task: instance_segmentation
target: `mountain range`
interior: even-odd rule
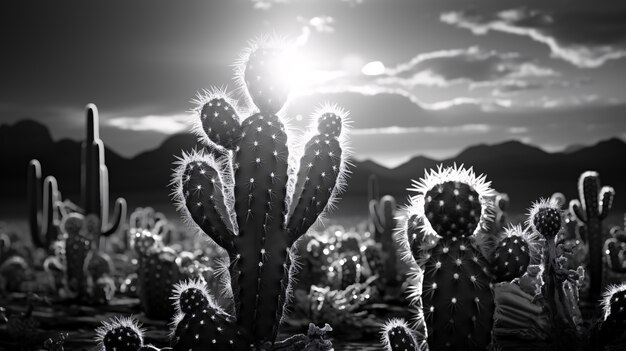
[[[577,145],[562,152],[550,153],[536,147],[516,141],[512,141],[491,145],[480,144],[466,149],[454,157],[440,161],[418,156],[395,168],[389,169],[370,161],[353,161],[352,174],[344,197],[358,198],[367,196],[367,183],[371,173],[379,177],[381,194],[393,194],[403,203],[409,193],[405,190],[413,180],[421,177],[426,169],[434,168],[439,164],[449,165],[455,163],[473,167],[477,173],[485,173],[495,189],[509,194],[511,201],[511,211],[523,212],[531,203],[541,197],[548,197],[555,192],[563,192],[569,200],[577,196],[577,181],[580,174],[587,170],[594,170],[600,173],[603,184],[613,186],[617,193],[614,210],[622,212],[626,209],[626,189],[625,166],[622,162],[626,159],[626,143],[620,139],[612,138],[588,147]],[[26,173],[28,161],[36,157],[41,163],[44,176],[51,174],[56,177],[63,194],[77,194],[80,190],[80,166],[81,142],[67,139],[53,141],[47,127],[37,122],[25,120],[14,124],[0,126],[0,199],[23,197],[26,192]],[[195,136],[188,134],[177,134],[168,138],[156,149],[144,152],[130,159],[124,158],[107,148],[105,156],[110,176],[110,190],[116,194],[149,192],[166,196],[174,162],[182,150],[190,150],[197,145]]]

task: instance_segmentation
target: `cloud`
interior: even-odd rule
[[[398,84],[408,87],[413,87],[418,85],[444,87],[462,83],[491,82],[509,78],[548,77],[560,76],[558,72],[551,68],[542,66],[530,59],[513,52],[501,53],[494,50],[484,50],[476,46],[463,49],[452,49],[420,54],[408,61],[386,71],[387,76],[379,79],[380,84]]]
[[[105,123],[109,126],[125,130],[140,131],[151,131],[166,134],[174,134],[189,130],[189,122],[191,119],[190,115],[183,114],[179,114],[177,115],[162,116],[154,115],[150,115],[139,117],[116,117],[108,118]]]
[[[389,134],[393,135],[408,134],[447,134],[445,135],[464,133],[487,133],[493,128],[486,124],[464,124],[466,125],[448,126],[428,126],[408,127],[390,126],[390,127],[374,128],[353,129],[350,133],[352,135],[374,135]]]
[[[264,10],[268,10],[272,9],[275,5],[280,4],[286,4],[296,2],[295,0],[249,0],[252,2],[254,9]],[[362,5],[366,0],[335,0],[341,3],[345,3],[351,6]],[[319,1],[321,0],[316,0]]]
[[[547,45],[553,56],[568,62],[580,68],[598,68],[608,61],[626,57],[626,11],[602,12],[598,11],[560,12],[545,12],[520,8],[501,11],[494,14],[481,14],[474,12],[448,12],[440,14],[440,20],[445,23],[470,30],[476,35],[484,35],[491,31],[495,31],[528,37],[537,42]]]

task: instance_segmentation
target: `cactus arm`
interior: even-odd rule
[[[198,118],[195,119],[195,124],[193,129],[194,133],[198,135],[200,140],[207,145],[213,145],[230,150],[235,150],[241,137],[241,128],[239,120],[239,116],[235,106],[235,102],[230,99],[227,94],[218,90],[214,89],[198,97],[198,103],[199,107],[197,110]]]
[[[118,230],[124,223],[126,218],[127,210],[127,204],[125,198],[117,198],[114,207],[113,221],[110,225],[108,229],[104,229],[102,233],[103,236],[108,236],[118,231]]]
[[[601,220],[606,218],[612,206],[613,201],[615,193],[614,188],[607,186],[602,188],[599,196],[600,198],[600,209],[599,216]]]
[[[290,246],[311,227],[323,213],[327,206],[332,203],[337,194],[342,191],[343,185],[346,175],[346,164],[341,134],[347,114],[339,108],[323,106],[315,114],[317,118],[317,133],[306,144],[303,156],[300,161],[298,176],[293,198],[298,200],[287,223]]]
[[[184,174],[179,178],[181,190],[184,195],[185,206],[192,220],[219,246],[223,248],[231,255],[235,254],[234,243],[232,239],[232,233],[229,231],[225,221],[228,218],[223,208],[222,184],[220,176],[216,169],[212,167],[210,163],[201,161],[193,161],[183,165],[184,169]]]
[[[384,231],[384,225],[381,220],[379,205],[380,204],[379,200],[374,200],[374,199],[369,201],[369,218],[371,222],[370,229],[371,230],[376,233],[377,232],[379,233]]]
[[[27,196],[29,212],[29,222],[31,234],[31,240],[36,247],[44,247],[40,236],[41,227],[40,226],[42,206],[43,206],[41,175],[41,166],[38,160],[34,159],[29,162],[27,177]]]
[[[235,186],[234,190],[236,215],[239,234],[235,238],[235,245],[241,257],[236,262],[238,272],[238,291],[232,290],[239,304],[237,324],[254,335],[259,340],[263,341],[270,337],[273,326],[277,324],[276,315],[277,308],[276,298],[280,293],[283,271],[287,253],[287,237],[284,233],[284,215],[286,211],[286,201],[289,151],[287,147],[287,136],[283,125],[277,117],[259,114],[255,114],[244,121],[239,150],[235,154]]]
[[[57,225],[59,224],[59,216],[58,203],[60,202],[58,188],[56,179],[52,176],[49,176],[45,178],[43,185],[44,189],[44,199],[42,222],[42,237],[46,239],[44,248],[48,248],[58,237]]]
[[[587,217],[584,211],[581,206],[582,206],[579,200],[575,199],[577,200],[571,200],[570,203],[570,212],[574,214],[575,218],[579,220],[580,222],[585,223],[587,222]]]
[[[378,200],[380,199],[379,190],[379,185],[378,178],[375,174],[371,174],[368,179],[368,200]]]
[[[302,161],[306,163],[306,159],[310,159],[311,162],[299,165],[305,168],[305,172],[300,172],[302,176],[306,177],[302,191],[296,194],[297,204],[288,225],[291,244],[304,234],[323,212],[331,197],[335,189],[337,181],[340,176],[340,165],[342,161],[342,151],[339,142],[336,138],[328,138],[316,136],[308,143]]]

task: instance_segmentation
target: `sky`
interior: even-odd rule
[[[588,145],[611,137],[626,138],[626,4],[621,0],[591,1],[447,0],[266,0],[178,1],[150,0],[91,2],[3,1],[0,6],[0,123],[13,123],[26,118],[46,123],[55,138],[84,139],[84,105],[94,102],[100,110],[102,140],[111,148],[126,158],[156,147],[172,134],[189,131],[191,101],[200,90],[215,86],[235,90],[232,65],[249,40],[269,34],[285,37],[298,45],[300,75],[284,112],[299,128],[307,125],[312,111],[323,102],[335,102],[349,111],[352,121],[351,142],[356,160],[370,159],[392,168],[419,154],[440,160],[457,154],[468,146],[517,140],[556,152],[573,145]]]

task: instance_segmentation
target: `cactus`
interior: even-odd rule
[[[390,319],[383,327],[381,333],[382,334],[381,341],[386,351],[419,351],[423,349],[420,345],[417,338],[412,330],[407,325],[405,321],[400,319]]]
[[[484,176],[477,177],[472,170],[457,166],[446,168],[441,167],[426,173],[425,177],[418,181],[414,181],[412,190],[419,194],[412,197],[406,214],[407,222],[405,229],[398,237],[400,244],[405,251],[404,258],[411,257],[418,263],[423,272],[423,283],[421,291],[416,291],[412,296],[415,304],[419,305],[420,295],[428,330],[428,345],[430,349],[453,349],[457,350],[484,349],[490,344],[491,328],[493,321],[494,302],[491,289],[492,283],[487,261],[483,256],[475,241],[475,235],[480,229],[490,212],[486,209],[492,204],[485,199],[493,193]]]
[[[625,217],[625,228],[623,229],[617,226],[610,229],[611,238],[607,239],[605,242],[603,251],[609,268],[614,272],[621,273],[626,273],[626,214]]]
[[[543,199],[535,202],[529,211],[528,224],[532,231],[542,236],[545,242],[542,254],[544,269],[542,279],[544,283],[541,292],[547,304],[548,312],[556,337],[556,342],[561,345],[574,347],[581,338],[578,332],[578,327],[579,318],[577,289],[575,289],[576,282],[580,277],[580,272],[566,270],[563,266],[564,259],[556,241],[557,236],[563,229],[563,214],[557,201]]]
[[[623,335],[626,330],[626,283],[623,283],[619,285],[608,286],[604,294],[602,302],[604,313],[599,330],[599,335],[598,342],[603,346],[609,344],[619,337]]]
[[[275,114],[281,109],[286,98],[285,91],[268,69],[284,58],[279,53],[280,46],[270,42],[256,43],[244,54],[237,68],[238,78],[246,96],[259,110],[240,123],[236,103],[221,91],[213,91],[200,98],[195,131],[206,144],[221,150],[226,156],[218,159],[200,152],[184,154],[174,175],[175,199],[185,221],[206,234],[219,246],[227,252],[230,260],[230,291],[226,292],[234,303],[234,310],[220,337],[213,337],[215,324],[198,326],[199,319],[190,318],[177,324],[177,330],[202,330],[200,341],[186,332],[176,343],[175,349],[197,349],[210,346],[213,338],[222,349],[233,339],[235,349],[274,344],[291,281],[290,277],[292,246],[316,221],[344,186],[347,165],[342,133],[346,113],[337,108],[325,107],[316,112],[317,130],[305,145],[298,170],[288,146],[289,136],[283,123]]]
[[[45,178],[42,186],[41,177],[41,166],[38,160],[34,159],[28,164],[27,184],[29,216],[29,222],[32,242],[35,247],[40,248],[48,249],[53,242],[57,240],[59,233],[59,203],[61,199],[61,195],[58,189],[56,178],[49,176]]]
[[[497,282],[510,281],[523,275],[526,271],[530,263],[532,257],[537,251],[535,245],[537,239],[535,235],[529,233],[519,225],[505,228],[505,236],[500,242],[495,250],[493,266]]]
[[[94,250],[97,235],[92,224],[88,229],[86,223],[86,219],[83,215],[76,213],[71,213],[62,220],[61,227],[66,235],[65,252],[65,257],[67,280],[69,289],[76,294],[83,295],[87,294],[87,280],[83,267],[89,253]],[[97,220],[92,217],[91,220]]]
[[[360,282],[361,280],[362,269],[359,255],[343,254],[345,255],[341,255],[340,259],[334,262],[334,263],[331,267],[335,273],[337,289],[344,290],[349,286]]]
[[[159,349],[150,345],[144,345],[144,331],[135,319],[128,317],[116,317],[102,322],[102,325],[95,330],[96,334],[96,340],[98,343],[99,351],[158,351]]]
[[[580,200],[574,200],[570,201],[570,210],[580,222],[584,224],[588,248],[589,246],[589,262],[588,267],[590,278],[590,288],[588,302],[595,302],[600,298],[602,285],[602,249],[604,238],[602,221],[604,220],[610,211],[615,193],[613,188],[608,186],[600,187],[600,180],[597,172],[587,171],[580,176],[578,185]]]
[[[384,255],[384,270],[380,272],[382,283],[388,286],[394,286],[398,285],[396,249],[393,234],[397,224],[394,217],[396,209],[396,202],[394,196],[386,195],[379,200],[378,193],[378,181],[376,175],[371,175],[369,179],[369,225],[370,231],[374,236],[374,240],[381,244]]]
[[[108,170],[105,164],[105,150],[103,142],[99,137],[99,123],[97,107],[93,104],[86,105],[87,115],[87,125],[86,129],[87,135],[86,139],[82,145],[81,182],[81,191],[85,215],[94,214],[99,218],[101,227],[99,231],[101,235],[108,236],[117,231],[120,226],[124,221],[126,216],[126,201],[122,198],[118,198],[115,202],[113,220],[109,226],[109,195]]]

